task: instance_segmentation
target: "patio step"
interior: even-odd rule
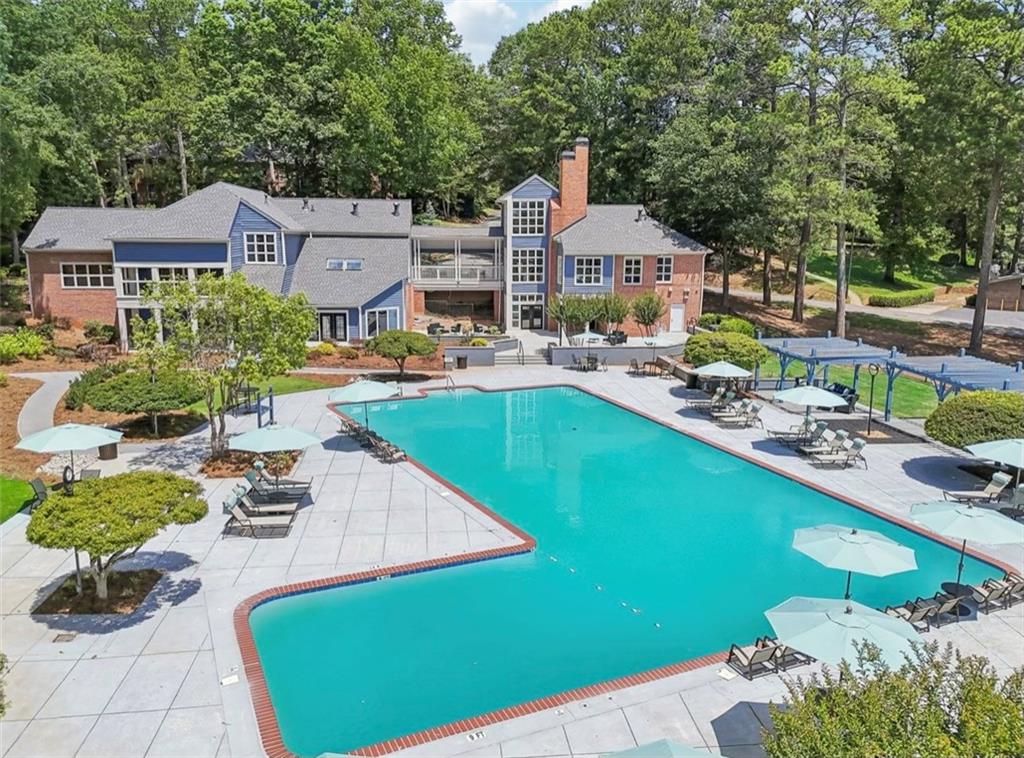
[[[495,365],[520,365],[520,356],[513,352],[507,352],[505,353],[499,353],[495,354]],[[522,365],[548,365],[548,360],[546,354],[525,354],[522,358]]]

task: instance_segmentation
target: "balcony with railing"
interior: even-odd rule
[[[476,240],[455,239],[451,240],[414,240],[412,249],[411,282],[422,287],[437,289],[502,289],[504,280],[504,272],[500,239]]]

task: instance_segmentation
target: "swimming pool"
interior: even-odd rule
[[[872,607],[932,593],[955,572],[957,551],[574,388],[492,392],[465,390],[371,407],[370,425],[428,467],[536,538],[536,552],[375,582],[283,597],[256,606],[248,619],[285,746],[299,755],[346,751],[538,698],[714,653],[771,631],[762,611],[793,595],[842,596],[845,578],[791,548],[794,529],[828,522],[879,531],[915,549],[919,570],[886,578],[854,577],[854,598]],[[975,582],[997,573],[993,567],[968,557],[964,581]]]

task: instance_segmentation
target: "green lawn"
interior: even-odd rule
[[[0,475],[0,523],[5,521],[18,511],[33,498],[33,490],[29,482]]]
[[[925,418],[938,406],[938,399],[933,387],[929,382],[917,380],[906,376],[901,376],[896,379],[894,392],[893,415],[899,418]],[[878,410],[884,410],[885,395],[888,384],[888,377],[884,372],[880,372],[875,379],[874,407]],[[853,383],[853,368],[844,366],[831,366],[829,377],[830,382],[839,382],[849,385]],[[766,364],[761,365],[760,375],[762,379],[778,377],[780,370],[780,365],[776,356],[772,355]],[[859,388],[860,402],[867,405],[869,398],[870,377],[865,367],[861,367]],[[806,369],[803,363],[795,361],[787,367],[787,377],[806,377]]]
[[[275,396],[305,391],[320,389],[331,386],[319,380],[309,378],[299,375],[281,375],[256,385],[265,396],[269,387],[273,387]],[[205,401],[201,400],[189,406],[187,410],[205,414],[206,410]],[[216,399],[216,407],[220,408],[221,402],[219,392]]]
[[[850,288],[865,300],[872,294],[945,286],[962,286],[970,284],[976,279],[976,273],[972,269],[959,266],[943,266],[933,259],[897,268],[895,284],[883,280],[884,264],[882,260],[870,253],[858,250],[853,253]],[[836,273],[835,257],[830,254],[820,254],[808,260],[808,272],[834,281]]]

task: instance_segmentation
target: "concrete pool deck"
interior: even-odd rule
[[[0,526],[2,646],[12,665],[7,690],[12,705],[0,727],[0,750],[5,755],[151,755],[259,756],[262,750],[232,622],[234,607],[252,593],[283,584],[511,544],[519,538],[409,464],[382,465],[345,438],[333,436],[337,425],[325,408],[327,390],[278,397],[276,419],[319,434],[326,444],[303,455],[295,476],[314,479],[315,504],[302,509],[288,538],[257,541],[239,537],[220,539],[225,520],[219,505],[235,480],[201,480],[211,504],[211,513],[197,524],[169,529],[145,546],[132,563],[165,568],[167,575],[142,609],[125,619],[34,617],[27,612],[74,565],[70,554],[28,546],[24,539],[24,515]],[[783,677],[722,680],[715,665],[525,716],[407,749],[395,756],[589,756],[667,737],[734,756],[760,755],[760,729],[768,724],[767,702],[780,702],[786,692]],[[869,470],[819,470],[766,439],[760,430],[724,430],[685,410],[678,382],[627,376],[621,368],[588,375],[550,367],[505,367],[457,372],[456,382],[497,388],[562,382],[586,387],[667,422],[903,518],[912,503],[941,496],[941,488],[974,488],[978,481],[956,469],[954,455],[924,442],[868,446]],[[952,642],[965,652],[986,655],[1002,674],[1024,663],[1024,604],[930,633],[926,638]],[[190,474],[205,445],[204,432],[174,445],[137,452],[100,465],[106,473],[135,468],[169,468]],[[1016,566],[1024,565],[1024,548],[984,549],[987,554]],[[766,407],[768,428],[794,423],[794,416]],[[254,417],[230,419],[232,431],[254,427]],[[54,641],[60,633],[75,633],[72,640]],[[813,670],[807,667],[790,672],[794,677]]]

